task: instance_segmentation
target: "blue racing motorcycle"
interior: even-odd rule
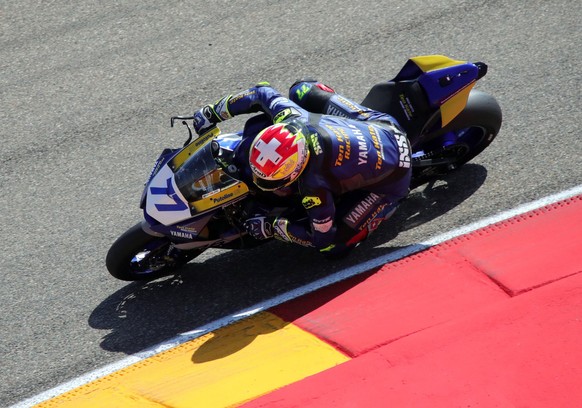
[[[164,149],[153,167],[145,186],[140,205],[144,214],[144,219],[121,235],[112,245],[106,257],[106,266],[112,276],[125,281],[150,280],[173,274],[179,268],[209,248],[244,249],[264,243],[249,236],[242,226],[254,201],[262,199],[237,177],[237,171],[230,162],[241,142],[243,132],[223,134],[217,129],[195,139],[187,121],[194,117],[178,116],[171,119],[172,126],[179,120],[188,127],[189,138],[181,149]],[[410,58],[394,79],[374,85],[362,102],[364,106],[392,115],[406,132],[411,144],[413,173],[411,189],[455,170],[482,152],[498,134],[502,120],[501,109],[495,98],[486,93],[472,89],[476,82],[487,73],[487,64],[453,60],[444,56],[435,55]],[[305,216],[301,207],[285,201],[272,204],[273,216],[284,212],[288,218],[291,213],[298,219]],[[260,115],[250,119],[247,125],[261,121]]]

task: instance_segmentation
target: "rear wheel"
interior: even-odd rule
[[[449,124],[433,136],[429,137],[431,141],[416,149],[413,155],[413,184],[419,185],[432,177],[445,174],[456,169],[471,160],[483,151],[494,139],[497,135],[501,126],[502,118],[501,110],[495,98],[483,92],[473,91],[470,95],[466,108]]]
[[[108,252],[106,259],[106,266],[110,274],[118,279],[126,281],[144,281],[151,280],[174,273],[176,269],[193,259],[205,250],[199,249],[184,251],[174,248],[168,238],[152,236],[143,231],[141,224],[136,224],[119,237],[112,245]]]

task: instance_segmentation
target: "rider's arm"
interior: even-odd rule
[[[306,210],[308,217],[308,226],[293,223],[286,219],[276,219],[273,226],[275,237],[288,242],[291,242],[305,246],[309,246],[321,249],[328,247],[334,240],[336,228],[334,224],[335,207],[332,195],[329,191],[322,190],[314,194],[303,197],[302,203]]]
[[[261,83],[256,86],[234,95],[226,96],[215,103],[204,107],[195,114],[195,130],[200,134],[215,126],[219,122],[232,118],[234,116],[259,112],[263,112],[270,116],[272,122],[277,122],[280,118],[289,116],[289,114],[301,115],[303,110],[288,98],[284,97],[267,83]]]

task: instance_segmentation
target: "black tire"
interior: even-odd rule
[[[442,175],[460,167],[474,158],[490,145],[499,132],[502,121],[502,114],[501,109],[495,98],[486,93],[474,90],[470,94],[466,107],[451,123],[428,137],[429,140],[438,140],[439,137],[447,134],[454,133],[459,137],[455,143],[445,147],[435,146],[427,152],[424,156],[413,159],[413,177],[417,184],[426,178],[435,175]],[[436,164],[429,166],[419,164],[427,159],[431,160]]]
[[[204,249],[181,251],[174,248],[169,255],[170,241],[164,237],[157,237],[147,234],[138,223],[129,229],[113,243],[106,256],[106,266],[110,274],[115,278],[126,281],[147,281],[173,274],[175,270],[200,254]],[[140,254],[140,261],[135,257]]]
[[[459,158],[457,164],[461,165],[468,162],[479,154],[487,147],[488,147],[498,134],[502,123],[502,113],[501,108],[497,101],[493,96],[481,91],[473,90],[470,94],[465,109],[449,124],[443,128],[443,132],[459,131],[467,129],[481,129],[482,135],[478,142],[472,142],[470,151],[465,155]]]

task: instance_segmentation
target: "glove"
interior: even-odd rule
[[[197,134],[201,135],[207,132],[216,126],[217,123],[232,117],[228,110],[228,102],[231,96],[228,96],[223,98],[214,104],[206,105],[194,114],[194,128]]]
[[[194,128],[197,134],[201,135],[207,132],[216,126],[216,124],[221,121],[216,114],[212,105],[206,105],[194,114]]]
[[[261,216],[255,216],[246,220],[243,225],[249,235],[258,240],[262,240],[274,237],[273,236],[272,221],[269,217]]]

